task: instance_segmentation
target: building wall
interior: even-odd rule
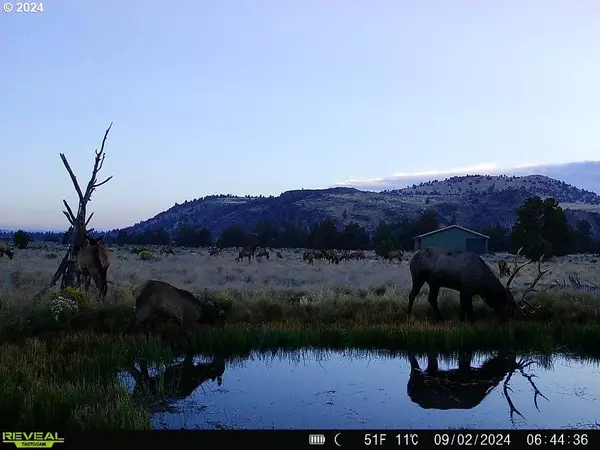
[[[415,240],[415,250],[428,247],[439,247],[463,251],[471,251],[477,254],[482,254],[487,253],[488,240],[480,236],[455,228],[448,228],[446,230],[416,239]]]

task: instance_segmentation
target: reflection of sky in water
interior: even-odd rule
[[[308,428],[312,429],[391,428],[512,428],[508,404],[503,394],[503,385],[501,381],[478,406],[469,410],[426,410],[411,401],[407,394],[410,366],[406,357],[354,352],[312,352],[306,350],[292,354],[256,354],[242,362],[228,363],[221,388],[210,380],[198,387],[192,396],[174,404],[171,412],[154,414],[153,421],[155,428],[214,428],[219,426],[238,428]],[[547,369],[535,364],[526,369],[526,373],[536,375],[533,379],[539,389],[550,401],[538,397],[539,412],[535,409],[532,385],[518,372],[513,375],[510,382],[512,400],[525,419],[515,416],[514,425],[519,428],[540,428],[589,427],[600,421],[600,367],[597,363],[557,357],[553,358],[552,367]],[[440,359],[440,369],[457,368],[457,362]],[[481,355],[473,359],[473,366],[480,366],[483,361]],[[426,368],[426,358],[418,357],[421,368]]]

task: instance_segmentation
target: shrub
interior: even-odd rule
[[[145,261],[147,260],[151,260],[154,258],[154,254],[150,251],[145,250],[145,251],[140,252],[140,259]]]
[[[80,308],[87,308],[91,306],[91,298],[87,293],[75,288],[71,287],[66,287],[60,291],[53,294],[52,297],[54,299],[61,297],[65,299],[72,300]]]

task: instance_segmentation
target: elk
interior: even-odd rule
[[[274,252],[276,253],[276,257],[279,259],[283,259],[283,258],[282,254],[278,251]]]
[[[220,254],[221,253],[221,249],[217,247],[211,247],[209,250],[209,256],[216,256]]]
[[[402,262],[403,252],[402,250],[388,250],[383,256],[384,259],[386,259],[391,262],[391,261],[396,260],[399,264]]]
[[[182,327],[193,331],[202,324],[206,324],[224,327],[225,323],[225,312],[211,301],[199,299],[190,292],[176,287],[168,283],[156,280],[148,280],[140,285],[137,290],[136,303],[136,315],[125,331],[127,332],[141,327],[148,331],[154,324],[154,319],[161,319],[172,320]]]
[[[11,261],[14,255],[14,252],[10,250],[10,249],[6,244],[2,243],[0,243],[0,257],[4,257],[3,256],[5,253],[8,257]]]
[[[472,367],[473,352],[460,352],[457,369],[439,370],[437,354],[431,353],[427,355],[427,369],[422,371],[414,355],[409,354],[408,358],[411,366],[410,378],[407,384],[407,394],[411,401],[424,409],[448,410],[453,409],[471,409],[479,405],[496,386],[504,379],[504,395],[509,405],[511,420],[514,412],[523,416],[515,407],[508,393],[510,380],[513,374],[517,369],[529,382],[534,390],[534,405],[538,408],[537,399],[538,395],[548,400],[539,390],[532,380],[533,375],[528,375],[523,371],[534,361],[523,360],[517,361],[515,354],[499,351],[496,355],[488,357],[479,368]]]
[[[78,285],[81,285],[83,280],[85,283],[85,291],[89,290],[92,277],[94,282],[100,293],[102,300],[106,295],[108,287],[107,280],[107,271],[110,264],[110,257],[108,249],[104,245],[103,236],[97,239],[93,239],[86,235],[85,238],[85,245],[79,249],[75,257],[75,265]]]
[[[327,260],[332,264],[339,264],[340,260],[341,260],[340,256],[337,252],[337,251],[332,249],[328,250],[324,249],[325,250],[321,250],[322,257]]]
[[[506,276],[510,276],[511,272],[509,266],[508,268],[508,263],[504,260],[499,260],[498,263],[500,277]]]
[[[256,256],[259,257],[266,257],[267,261],[270,257],[270,253],[268,249],[266,248],[261,248],[257,250]]]
[[[313,264],[315,257],[315,252],[311,251],[312,250],[308,250],[303,253],[303,261],[308,261],[309,264]]]
[[[535,307],[525,300],[527,294],[535,290],[535,286],[544,274],[551,269],[541,271],[541,263],[544,255],[538,260],[538,274],[534,281],[525,291],[519,301],[515,301],[514,296],[510,289],[510,284],[521,269],[532,262],[529,260],[517,267],[518,258],[522,249],[518,251],[515,257],[515,268],[504,287],[489,267],[479,256],[473,253],[432,247],[418,250],[411,259],[409,264],[412,278],[412,287],[409,297],[409,302],[407,314],[410,316],[414,301],[425,282],[429,285],[429,293],[428,300],[436,315],[438,322],[443,320],[436,301],[441,287],[459,291],[460,295],[460,320],[464,321],[466,313],[473,323],[473,311],[472,302],[473,296],[478,295],[504,320],[509,316],[513,317],[517,308],[526,315],[526,307],[533,311],[540,306]]]
[[[192,355],[188,353],[182,362],[169,366],[160,374],[153,376],[149,374],[147,362],[139,362],[140,369],[133,367],[128,370],[136,382],[134,387],[133,396],[147,402],[150,401],[152,405],[152,412],[157,412],[168,408],[169,404],[187,398],[201,385],[210,380],[217,381],[218,386],[222,385],[225,368],[225,358],[216,354],[210,362],[194,364]]]
[[[168,254],[175,255],[174,249],[170,246],[163,246],[161,249],[161,254]]]
[[[246,246],[242,248],[239,252],[238,256],[235,261],[240,261],[245,257],[247,257],[250,264],[251,260],[251,258],[256,255],[255,254],[258,245],[249,245],[251,246]]]
[[[349,254],[349,259],[362,260],[363,260],[365,259],[365,255],[363,251],[355,251]]]

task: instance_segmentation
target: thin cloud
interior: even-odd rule
[[[398,172],[389,177],[384,177],[364,179],[350,179],[343,182],[336,183],[335,186],[348,187],[377,188],[392,183],[396,185],[403,181],[411,182],[415,179],[425,178],[430,179],[440,176],[452,176],[466,174],[499,172],[501,169],[496,163],[485,163],[474,165],[451,169],[439,170],[433,170],[413,172]]]
[[[449,169],[408,172],[398,172],[388,177],[384,177],[364,179],[354,178],[341,182],[335,184],[335,186],[342,187],[354,187],[360,189],[377,191],[399,189],[414,184],[430,181],[434,179],[442,179],[454,176],[475,175],[485,175],[504,174],[508,175],[547,174],[552,176],[556,170],[572,165],[588,163],[596,164],[598,162],[588,161],[582,161],[580,162],[558,163],[526,163],[510,166],[502,166],[492,162],[473,165]],[[597,189],[594,183],[593,191]]]

